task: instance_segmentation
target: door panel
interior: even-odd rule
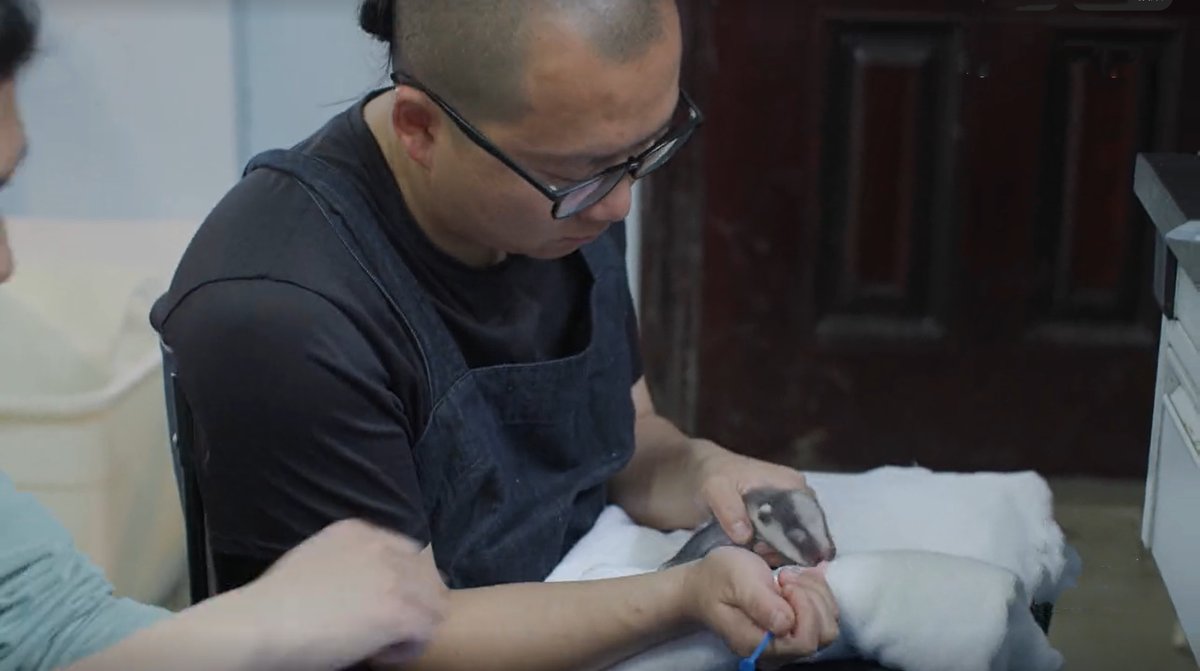
[[[1151,229],[1132,196],[1132,154],[1142,150],[1200,151],[1200,95],[1179,85],[1200,75],[1200,35],[1195,18],[1181,9],[1135,15],[1073,11],[1019,12],[992,2],[920,0],[685,2],[691,44],[685,85],[698,93],[709,120],[680,162],[650,178],[643,215],[645,276],[655,282],[642,295],[647,351],[686,353],[649,358],[647,372],[661,406],[685,427],[740,451],[817,468],[842,469],[911,462],[948,469],[1017,469],[1133,476],[1144,474],[1153,388],[1157,321],[1150,292]],[[698,218],[688,240],[662,232],[683,230],[684,209]],[[687,322],[670,319],[688,305]]]
[[[1145,315],[1138,310],[1145,298],[1146,263],[1151,229],[1130,189],[1132,166],[1126,157],[1141,149],[1165,145],[1164,128],[1153,123],[1170,103],[1166,98],[1171,89],[1160,82],[1163,65],[1171,60],[1171,32],[1123,32],[1097,33],[1066,31],[1059,34],[1051,57],[1049,138],[1041,164],[1048,167],[1040,216],[1038,250],[1047,275],[1039,301],[1039,319],[1044,322],[1086,319],[1101,323],[1103,332],[1142,322]]]
[[[821,255],[816,259],[820,278],[815,291],[820,317],[816,327],[818,335],[832,339],[879,329],[908,330],[936,335],[943,331],[949,250],[942,246],[949,214],[953,135],[947,120],[955,116],[958,102],[957,34],[951,25],[865,25],[841,21],[830,26],[832,45],[824,130],[826,141],[822,165]]]

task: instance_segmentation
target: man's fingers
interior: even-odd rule
[[[815,493],[809,485],[806,478],[802,472],[792,469],[794,483],[793,488],[804,490],[811,495]]]
[[[789,602],[779,593],[772,589],[771,583],[761,583],[754,581],[743,587],[741,594],[735,594],[736,605],[761,629],[771,631],[777,635],[784,635],[794,627],[795,615]]]
[[[820,646],[820,611],[812,602],[811,596],[805,589],[797,587],[787,587],[784,591],[785,598],[793,608],[795,613],[795,626],[784,636],[777,638],[775,643],[777,654],[795,656],[807,656],[813,654]]]
[[[809,590],[810,601],[815,609],[816,621],[816,630],[819,646],[828,645],[836,639],[839,633],[838,617],[835,603],[830,595],[824,594],[819,590]]]
[[[804,473],[796,469],[783,465],[775,464],[773,469],[768,477],[763,484],[788,489],[795,489],[805,491],[811,495],[816,494],[809,485]]]
[[[822,620],[822,627],[820,633],[820,646],[823,647],[832,643],[837,640],[840,635],[840,624],[836,616]]]
[[[807,584],[811,581],[815,581],[819,583],[823,583],[827,586],[827,578],[828,562],[822,562],[815,567],[786,566],[778,573],[778,583],[782,586],[796,584]]]
[[[735,607],[723,607],[724,612],[721,614],[720,625],[727,644],[738,656],[745,657],[752,653],[761,641],[765,634],[765,629],[757,624],[741,610]]]
[[[814,579],[810,576],[806,578],[806,575],[815,569],[810,568],[790,567],[784,567],[778,574],[778,582],[781,587],[792,585],[803,585],[806,581]]]
[[[778,583],[782,589],[795,588],[810,590],[821,600],[834,620],[838,619],[840,615],[835,598],[825,576],[825,572],[821,566],[802,570],[786,568],[779,573]]]
[[[786,586],[783,591],[784,596],[796,611],[796,625],[790,634],[790,640],[800,647],[803,654],[809,654],[819,647],[832,643],[839,634],[836,606],[831,595],[825,594],[814,586]]]
[[[819,598],[829,614],[832,620],[837,621],[840,617],[840,613],[835,596],[833,594],[828,582],[823,579],[814,583],[814,593]]]
[[[836,639],[839,634],[839,620],[840,614],[835,600],[829,590],[814,590],[814,600],[816,604],[822,611],[820,634],[821,644],[826,645]]]
[[[741,493],[732,479],[725,477],[713,477],[704,485],[703,496],[724,531],[735,543],[742,544],[749,542],[753,535]]]

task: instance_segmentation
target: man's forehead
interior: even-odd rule
[[[565,161],[577,161],[599,163],[624,160],[640,151],[646,146],[664,135],[671,127],[676,117],[669,114],[662,123],[657,124],[648,131],[632,133],[617,127],[616,123],[608,125],[609,133],[600,130],[580,136],[577,142],[564,142],[565,146],[549,146],[548,142],[541,143],[530,152],[548,160]],[[644,127],[644,124],[631,124],[628,128]],[[625,137],[635,138],[626,141]],[[598,126],[602,129],[607,126]]]
[[[663,89],[654,100],[631,100],[624,104],[618,100],[603,101],[591,107],[572,104],[542,106],[534,109],[520,125],[515,135],[524,152],[547,160],[597,162],[623,160],[666,132],[677,118],[680,96],[678,86]]]
[[[607,59],[571,31],[560,31],[535,40],[527,56],[523,87],[529,110],[521,126],[521,140],[529,150],[560,157],[581,156],[598,159],[615,157],[651,139],[669,125],[679,101],[679,76],[682,56],[678,36],[669,30],[634,59],[622,63]]]

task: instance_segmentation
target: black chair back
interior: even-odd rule
[[[211,572],[211,556],[208,540],[206,520],[198,479],[198,457],[195,451],[192,415],[178,378],[178,371],[173,350],[165,343],[160,343],[162,353],[166,408],[174,472],[180,496],[186,537],[188,574],[191,602],[195,604],[211,596],[214,581]]]

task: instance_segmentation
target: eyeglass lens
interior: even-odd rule
[[[626,174],[626,169],[619,167],[597,177],[595,181],[588,185],[573,191],[560,201],[555,210],[554,217],[566,218],[590,207],[604,198],[619,184]],[[638,179],[649,174],[667,162],[681,145],[683,137],[673,139],[654,150],[637,166],[633,173],[634,178]]]

